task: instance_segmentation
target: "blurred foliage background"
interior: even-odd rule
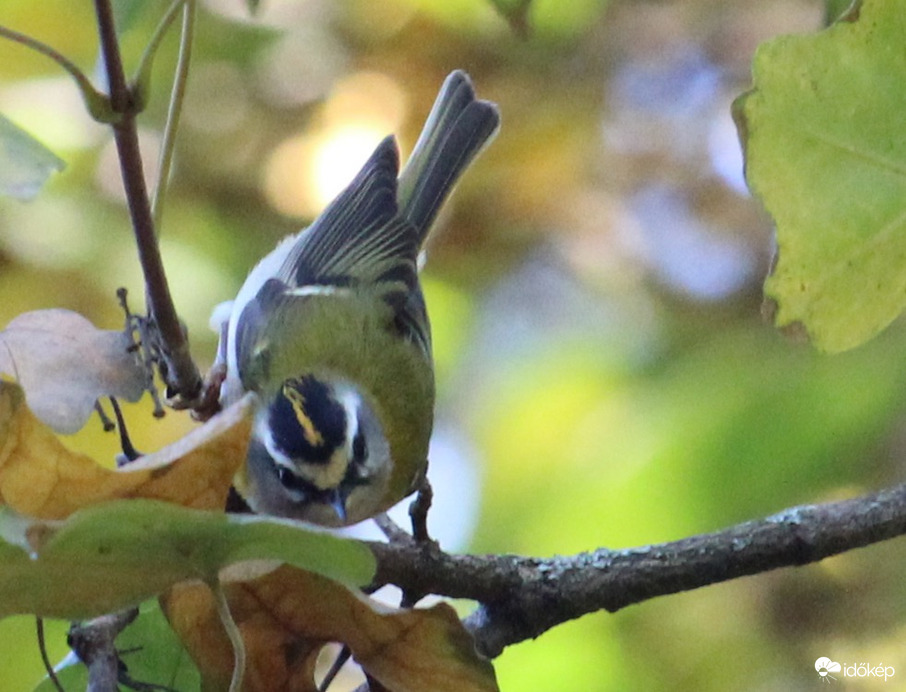
[[[178,308],[189,327],[194,353],[204,367],[212,361],[217,337],[206,328],[211,307],[234,295],[249,268],[283,236],[303,226],[346,183],[383,134],[397,132],[404,153],[411,148],[444,75],[456,67],[469,71],[481,96],[500,103],[502,132],[465,178],[437,224],[425,277],[437,359],[439,399],[432,472],[438,503],[429,523],[447,549],[544,555],[667,541],[777,512],[787,506],[843,497],[898,482],[904,473],[906,332],[899,323],[868,345],[833,359],[786,340],[760,319],[761,283],[771,260],[771,222],[747,193],[729,103],[749,85],[749,64],[757,44],[777,34],[818,30],[832,10],[813,0],[651,0],[534,0],[527,37],[512,29],[488,0],[265,0],[252,20],[239,0],[204,0],[161,244]],[[778,571],[579,620],[507,650],[496,662],[502,690],[783,690],[816,688],[815,658],[892,665],[906,675],[906,657],[898,643],[906,632],[905,546],[896,540],[807,567]],[[78,310],[108,329],[122,324],[113,291],[126,285],[137,307],[143,292],[110,133],[86,117],[74,87],[50,61],[9,42],[0,42],[0,110],[63,157],[68,165],[31,204],[0,199],[0,325],[25,310],[58,306]],[[98,61],[93,9],[88,0],[3,0],[0,23],[42,39],[88,69]],[[27,690],[42,676],[31,617],[0,621],[0,690]],[[149,171],[153,171],[175,58],[175,31],[158,57],[151,103],[140,124]],[[147,402],[130,410],[131,431],[140,450],[158,448],[192,427],[186,415],[151,420]],[[122,2],[127,29],[122,41],[128,65],[134,65],[166,2]],[[94,422],[69,444],[112,459],[117,442]],[[51,623],[49,648],[55,661],[65,654],[65,623]]]

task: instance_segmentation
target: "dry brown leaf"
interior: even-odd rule
[[[13,377],[25,390],[29,407],[38,418],[59,433],[73,433],[82,428],[92,413],[95,401],[101,396],[114,396],[130,401],[137,401],[144,391],[147,376],[131,347],[131,341],[124,332],[100,330],[78,313],[61,309],[50,309],[25,313],[12,320],[0,334],[0,373]]]
[[[41,519],[62,519],[79,509],[106,500],[137,497],[163,500],[198,509],[223,509],[233,475],[245,458],[251,427],[251,399],[245,398],[171,445],[147,455],[119,470],[112,470],[102,466],[86,455],[70,451],[58,440],[52,431],[35,417],[26,405],[22,389],[14,383],[0,381],[0,503],[7,505],[20,514]]]
[[[313,677],[315,658],[325,642],[336,641],[349,644],[355,658],[370,674],[393,692],[486,692],[498,690],[492,665],[477,655],[471,639],[451,607],[443,603],[427,609],[395,610],[379,604],[325,578],[284,565],[273,572],[250,581],[225,584],[231,611],[246,643],[248,662],[243,689],[248,692],[275,691],[311,692],[316,689]],[[203,584],[182,584],[173,588],[161,601],[166,613],[212,689],[226,688],[230,680],[233,659],[230,643],[220,624],[211,592]]]
[[[231,613],[241,632],[245,643],[247,662],[243,688],[244,692],[269,691],[316,692],[314,681],[314,661],[322,645],[320,641],[304,642],[255,601],[253,593],[246,591],[234,584],[227,589]],[[205,682],[204,689],[223,690],[229,687],[233,669],[233,653],[231,644],[220,621],[212,593],[206,585],[197,582],[179,584],[170,589],[160,600],[163,609],[171,625],[198,666]]]

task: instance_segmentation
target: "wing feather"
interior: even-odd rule
[[[381,283],[385,274],[400,277],[405,285],[395,289],[405,291],[416,285],[417,234],[409,223],[397,215],[397,175],[399,166],[397,146],[392,136],[381,142],[356,177],[309,228],[302,232],[276,276],[289,286],[328,285],[348,286],[360,283]]]

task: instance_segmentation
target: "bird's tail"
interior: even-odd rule
[[[458,70],[449,75],[443,85],[412,153],[399,177],[398,197],[400,214],[409,220],[418,232],[420,245],[424,242],[432,223],[444,201],[467,166],[496,133],[500,120],[498,107],[490,102],[476,99],[470,78],[465,72]]]

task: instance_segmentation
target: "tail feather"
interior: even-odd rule
[[[400,213],[417,229],[420,245],[424,241],[441,206],[464,170],[494,135],[499,127],[500,117],[496,104],[476,99],[470,79],[465,72],[457,70],[446,79],[412,153],[399,177],[398,196]]]

